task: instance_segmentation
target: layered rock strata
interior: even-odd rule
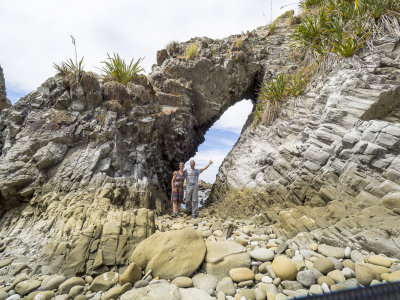
[[[11,106],[11,102],[7,99],[5,83],[5,81],[2,67],[0,65],[0,110],[7,108]]]
[[[179,161],[185,161],[194,155],[207,130],[229,106],[246,97],[254,98],[259,82],[283,64],[283,49],[289,49],[288,33],[268,37],[268,30],[263,27],[254,31],[220,40],[197,38],[183,44],[172,44],[157,53],[158,64],[148,78],[137,79],[125,85],[111,81],[104,81],[93,73],[85,72],[79,75],[57,76],[49,79],[35,91],[22,98],[13,106],[0,111],[0,216],[0,236],[8,246],[2,256],[7,257],[17,249],[21,256],[15,263],[24,263],[30,259],[37,260],[39,266],[50,273],[59,268],[67,275],[115,270],[126,262],[126,257],[135,243],[151,234],[154,229],[152,212],[132,209],[141,208],[163,211],[169,205],[168,196],[172,171],[177,168]],[[189,60],[185,55],[186,47],[195,43],[198,48],[197,56]],[[288,20],[283,17],[281,27]]]
[[[400,103],[400,36],[383,36],[373,41],[372,49],[367,49],[353,58],[340,60],[331,72],[315,79],[301,96],[287,100],[279,118],[270,126],[248,127],[221,166],[209,201],[214,203],[212,210],[219,214],[237,217],[262,213],[261,220],[277,222],[276,228],[291,237],[300,232],[309,232],[321,242],[342,246],[350,241],[355,248],[362,246],[369,250],[394,255],[400,253],[399,191],[400,187],[400,119],[398,113]]]

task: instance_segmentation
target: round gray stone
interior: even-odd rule
[[[251,257],[252,258],[258,261],[270,261],[274,259],[274,255],[275,255],[274,251],[269,249],[263,248],[257,248],[253,250],[249,252],[249,253]]]
[[[304,270],[306,271],[301,271],[297,273],[296,278],[299,283],[306,287],[310,287],[311,285],[315,284],[316,280],[316,278],[314,274],[311,270]]]

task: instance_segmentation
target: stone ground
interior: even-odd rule
[[[199,299],[257,299],[293,299],[297,297],[327,293],[344,289],[367,286],[400,280],[400,257],[389,257],[360,249],[342,248],[315,243],[299,238],[287,240],[276,234],[269,225],[255,223],[250,220],[219,219],[206,212],[200,212],[200,217],[192,219],[183,212],[176,218],[166,215],[156,217],[156,234],[162,236],[166,234],[179,234],[186,231],[195,233],[205,245],[207,250],[205,256],[196,249],[191,249],[189,243],[183,243],[179,240],[179,245],[193,261],[199,256],[204,258],[200,267],[194,266],[194,271],[190,270],[190,264],[182,257],[182,266],[175,262],[172,267],[161,256],[158,263],[165,265],[154,266],[154,270],[177,272],[183,268],[187,268],[190,274],[175,276],[169,272],[171,277],[166,279],[155,274],[150,270],[133,262],[120,274],[115,272],[108,272],[93,278],[89,276],[67,278],[62,275],[31,275],[22,271],[14,272],[15,276],[9,281],[0,278],[0,300],[33,299]],[[12,258],[0,260],[0,269],[11,263]],[[164,251],[164,246],[152,242],[151,248],[161,247],[161,254],[174,251]]]

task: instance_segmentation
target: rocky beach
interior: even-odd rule
[[[286,239],[277,235],[271,226],[250,220],[220,219],[210,216],[206,210],[199,218],[186,217],[184,213],[173,219],[168,214],[155,218],[156,233],[139,244],[133,252],[129,264],[122,268],[94,276],[87,275],[68,278],[62,274],[46,275],[27,275],[32,266],[28,260],[18,273],[10,264],[14,261],[19,261],[18,256],[0,260],[1,271],[5,276],[2,283],[7,286],[0,289],[1,299],[66,299],[148,299],[185,300],[196,299],[200,300],[215,299],[259,300],[266,299],[291,299],[309,295],[316,295],[365,286],[365,287],[400,280],[400,258],[348,247],[334,247],[298,236],[294,239]],[[3,244],[2,250],[8,246]]]
[[[7,98],[3,72],[0,67],[0,300],[92,299],[205,300],[281,300],[391,283],[400,280],[400,22],[397,14],[389,13],[375,20],[373,33],[354,56],[342,57],[329,52],[315,65],[302,66],[293,41],[297,26],[304,17],[289,11],[269,25],[221,39],[195,38],[183,43],[173,42],[157,52],[157,62],[148,76],[134,78],[125,84],[83,70],[77,77],[61,73],[46,80],[41,86],[12,105]],[[242,99],[252,99],[254,107],[236,143],[221,165],[214,185],[202,183],[200,217],[191,219],[182,209],[178,217],[171,217],[170,189],[171,175],[181,161],[186,161],[195,154],[208,129],[230,107]],[[294,74],[302,69],[311,73],[309,80],[298,95],[285,95],[276,118],[266,122],[263,118],[260,86],[265,82],[272,82],[283,73]],[[191,59],[185,52],[194,45],[198,48]]]

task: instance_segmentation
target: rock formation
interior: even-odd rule
[[[299,67],[290,52],[291,14],[287,14],[278,21],[273,35],[266,27],[220,40],[197,38],[181,44],[173,43],[157,53],[157,64],[148,78],[138,79],[125,86],[116,82],[102,80],[93,73],[83,72],[78,78],[57,75],[10,107],[0,110],[0,229],[1,247],[6,246],[2,257],[17,256],[8,267],[0,269],[1,275],[28,267],[27,261],[35,263],[33,273],[53,273],[59,270],[68,276],[118,271],[126,265],[135,245],[155,231],[154,211],[162,212],[169,206],[168,197],[171,175],[181,161],[185,161],[195,153],[207,130],[229,106],[244,98],[255,100],[260,83],[282,72],[294,71]],[[240,139],[222,165],[210,198],[211,210],[218,215],[247,216],[257,213],[260,221],[277,222],[276,231],[291,237],[305,230],[307,238],[330,244],[351,243],[353,249],[363,246],[381,253],[392,254],[399,249],[398,194],[400,181],[399,164],[399,36],[376,39],[373,49],[365,51],[355,58],[341,61],[334,70],[315,79],[303,96],[288,101],[280,116],[271,127],[251,127],[251,115]],[[198,53],[192,60],[185,57],[185,49],[192,44],[198,45]]]
[[[6,92],[5,81],[2,67],[0,65],[0,110],[7,108],[10,106],[11,106],[11,102],[7,99],[6,94]]]
[[[304,94],[296,98],[289,99],[279,118],[270,126],[248,127],[221,166],[209,202],[213,203],[213,210],[220,215],[237,217],[262,213],[261,220],[277,222],[276,227],[281,233],[292,237],[301,232],[309,232],[321,242],[342,246],[350,244],[354,248],[363,247],[371,251],[393,255],[400,252],[400,193],[400,36],[386,36],[374,39],[373,45],[354,58],[341,60],[329,74],[324,74],[315,79]],[[278,36],[283,28],[277,29]]]

